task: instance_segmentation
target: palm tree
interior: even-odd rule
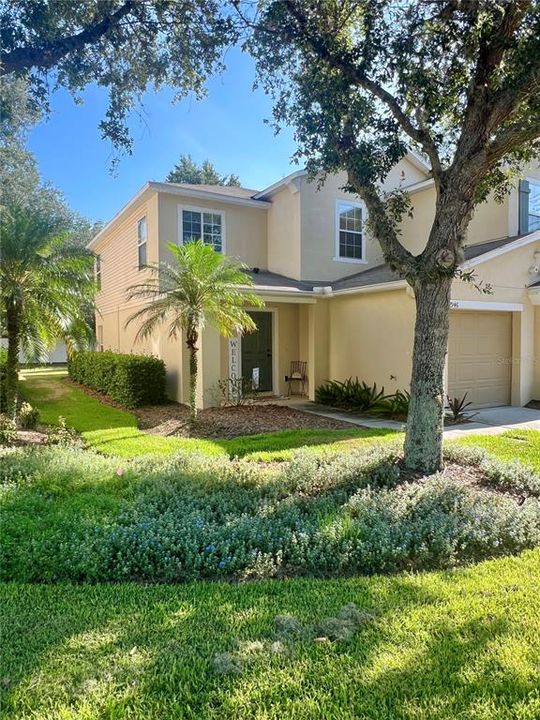
[[[189,400],[191,421],[195,422],[197,414],[196,399],[198,361],[197,357],[199,334],[206,324],[213,325],[222,336],[230,337],[257,329],[254,321],[244,309],[246,305],[261,307],[265,304],[258,296],[246,289],[252,285],[251,278],[245,272],[246,266],[232,258],[221,255],[211,246],[197,240],[179,246],[170,242],[167,246],[173,258],[173,264],[166,263],[148,264],[152,276],[148,281],[131,286],[127,291],[129,300],[150,300],[149,304],[136,312],[128,319],[126,326],[133,322],[141,322],[135,339],[149,337],[160,324],[167,323],[169,338],[175,338],[184,330],[190,358],[190,391]]]
[[[45,195],[33,197],[32,202],[10,200],[2,206],[0,221],[1,250],[0,255],[0,331],[8,338],[6,380],[6,410],[10,415],[16,412],[19,353],[21,349],[32,359],[43,360],[48,350],[59,340],[65,340],[69,354],[79,348],[87,346],[92,337],[92,330],[88,323],[88,305],[93,296],[94,284],[91,253],[67,243],[66,220],[49,205]]]

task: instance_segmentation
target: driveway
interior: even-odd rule
[[[445,437],[457,437],[469,434],[496,434],[512,430],[540,430],[540,410],[518,407],[498,407],[479,410],[470,423],[446,428],[444,432]]]
[[[511,430],[540,430],[540,411],[527,408],[504,406],[506,407],[489,408],[477,411],[471,422],[452,426],[447,426],[444,431],[445,438],[453,438],[471,434],[498,434]],[[336,410],[303,400],[296,400],[286,403],[295,409],[325,417],[343,421],[363,427],[384,428],[403,430],[405,424],[395,421],[357,415]]]

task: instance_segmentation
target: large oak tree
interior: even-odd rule
[[[348,178],[346,189],[358,195],[367,206],[370,229],[381,245],[386,262],[411,284],[417,301],[410,406],[405,444],[406,464],[414,470],[433,472],[441,467],[444,400],[444,368],[447,349],[451,284],[459,271],[467,229],[475,207],[491,191],[504,192],[520,164],[540,156],[540,6],[539,0],[264,0],[254,7],[252,3],[234,3],[251,35],[248,46],[257,59],[260,79],[275,100],[275,123],[295,126],[299,157],[306,157],[312,176],[345,170]],[[400,242],[398,215],[406,209],[407,197],[383,195],[380,182],[411,145],[429,161],[436,191],[435,216],[424,251],[415,257]]]

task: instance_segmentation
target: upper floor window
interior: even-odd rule
[[[101,290],[101,256],[96,254],[94,265],[94,273],[97,290]]]
[[[520,182],[519,193],[519,234],[526,234],[540,229],[540,180],[524,180]]]
[[[336,260],[341,260],[349,262],[365,262],[365,246],[362,228],[362,209],[359,203],[340,201],[337,204],[336,231]]]
[[[138,222],[137,226],[138,248],[138,266],[139,270],[146,266],[147,262],[147,224],[146,217],[142,217]]]
[[[193,208],[186,209],[184,207],[180,212],[180,237],[183,244],[187,243],[194,240],[201,240],[205,243],[213,246],[216,251],[222,252],[224,248],[224,213],[214,210],[208,210]]]

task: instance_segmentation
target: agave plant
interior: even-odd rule
[[[467,394],[467,391],[463,396],[451,398],[448,394],[447,397],[447,408],[449,411],[449,416],[454,423],[458,423],[470,419],[478,413],[470,414],[471,413],[465,414],[466,408],[472,405],[472,401],[466,402]]]

